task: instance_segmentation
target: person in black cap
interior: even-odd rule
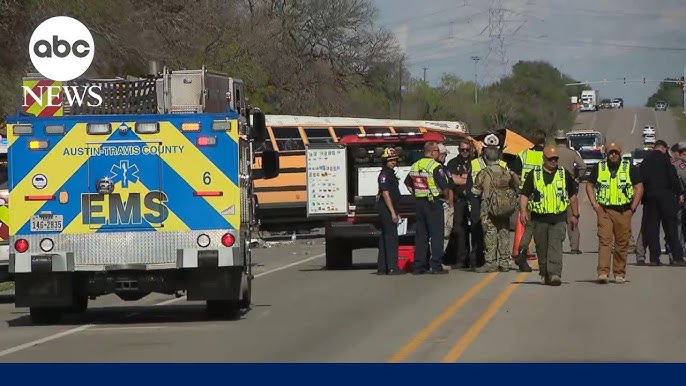
[[[677,234],[677,220],[678,207],[684,204],[684,189],[679,180],[676,170],[670,161],[670,157],[667,153],[668,145],[664,140],[657,140],[653,150],[646,155],[640,166],[641,177],[644,184],[642,230],[643,243],[650,251],[650,265],[655,266],[662,265],[660,261],[661,250],[659,236],[659,226],[661,221],[664,227],[666,238],[673,256],[673,265],[684,266],[683,247],[679,244]]]
[[[397,210],[401,194],[399,188],[399,180],[394,171],[399,157],[395,149],[391,147],[384,148],[381,158],[383,163],[382,168],[378,176],[378,182],[379,192],[377,197],[378,209],[381,222],[381,235],[379,239],[378,256],[378,263],[377,274],[382,275],[397,275],[405,273],[398,266],[398,260],[399,238],[397,225],[399,221],[399,216]]]

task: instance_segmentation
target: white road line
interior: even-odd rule
[[[280,267],[267,271],[261,273],[254,276],[256,278],[262,277],[272,273],[287,269],[310,261],[325,256],[325,252],[317,255],[285,265],[285,266]],[[155,304],[155,306],[159,306],[172,304],[186,299],[186,295],[181,297],[171,299]]]
[[[55,334],[46,337],[30,342],[7,349],[0,352],[0,357],[1,357],[15,353],[19,351],[45,343],[54,340],[82,331],[94,326],[93,324],[88,324]]]
[[[95,326],[92,324],[87,324],[42,338],[4,350],[0,351],[0,357],[6,356],[28,348],[29,348],[67,336],[86,330]],[[255,278],[262,277],[272,273],[287,269],[295,266],[300,265],[318,258],[325,256],[325,252],[317,255],[301,260],[255,275]],[[157,306],[171,304],[185,299],[185,295],[184,297],[176,298],[165,301],[155,304]],[[143,327],[122,327],[125,328],[145,328]],[[107,327],[99,327],[100,330],[105,329]]]
[[[634,117],[633,127],[632,128],[631,133],[633,136],[636,127],[637,119],[637,114],[635,114]]]

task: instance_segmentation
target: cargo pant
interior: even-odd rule
[[[632,212],[628,210],[621,212],[611,209],[601,208],[596,211],[597,217],[597,234],[599,239],[597,275],[610,275],[610,266],[612,266],[612,272],[615,277],[626,277],[626,272],[627,254],[629,239],[631,235],[631,226]],[[610,251],[614,249],[613,253]]]
[[[496,218],[491,216],[482,216],[481,221],[484,232],[485,267],[506,269],[509,270],[509,266],[511,251],[509,224],[509,217]]]
[[[454,206],[444,205],[444,250],[447,250],[447,248],[451,234],[453,230],[454,222],[454,214],[455,210]]]
[[[566,234],[567,222],[563,221],[555,223],[550,223],[542,221],[532,220],[533,225],[533,234],[539,265],[539,276],[549,278],[554,275],[561,277],[563,265],[563,254],[562,249]]]
[[[571,252],[579,251],[580,243],[580,231],[578,226],[573,229],[570,220],[572,216],[571,206],[569,206],[567,210],[567,233],[569,240]]]

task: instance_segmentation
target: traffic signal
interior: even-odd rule
[[[626,77],[624,77],[623,80],[624,84],[626,84]]]
[[[681,77],[677,77],[676,79],[676,83],[678,86],[682,86],[684,83],[684,78],[683,76]]]
[[[643,81],[644,85],[646,83],[646,79],[644,76]]]

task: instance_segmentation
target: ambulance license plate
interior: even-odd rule
[[[30,228],[31,232],[55,232],[53,231],[61,232],[63,229],[63,215],[54,215],[36,215],[31,218],[31,223]]]

